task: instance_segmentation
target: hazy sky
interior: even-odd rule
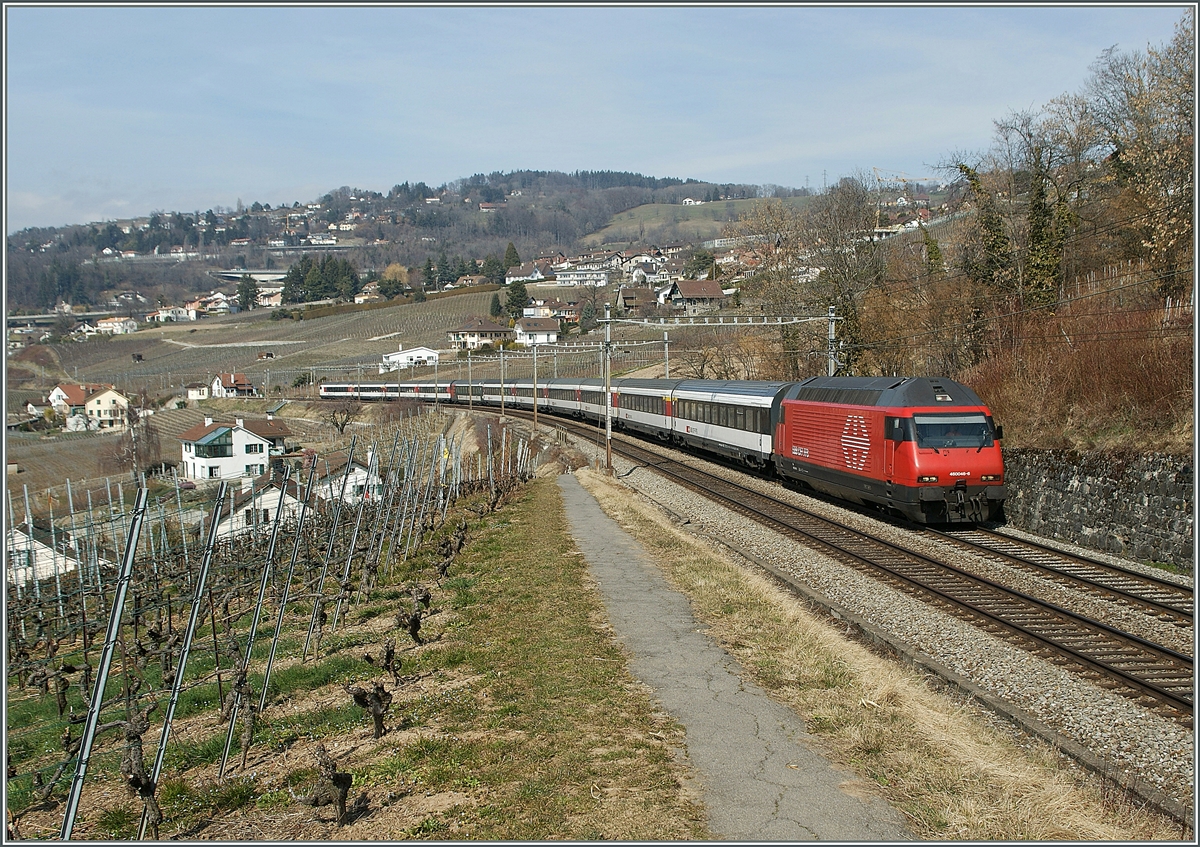
[[[517,170],[626,170],[653,176],[803,187],[875,167],[924,177],[952,151],[981,151],[991,143],[992,121],[1079,89],[1093,60],[1110,45],[1133,51],[1168,42],[1183,6],[863,7],[435,7],[5,7],[5,231],[113,219],[160,211],[191,211],[258,201],[273,205],[310,201],[341,185],[384,192],[405,180],[434,186],[476,173]]]

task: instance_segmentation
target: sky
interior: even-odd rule
[[[13,6],[5,6],[5,232],[125,218],[161,211],[200,211],[243,204],[309,202],[340,186],[385,192],[398,183],[422,181],[433,187],[478,173],[520,170],[616,170],[717,182],[814,188],[872,168],[924,178],[951,153],[981,153],[991,145],[994,121],[1082,89],[1090,64],[1109,46],[1132,52],[1169,42],[1183,5],[1005,6],[435,6]]]

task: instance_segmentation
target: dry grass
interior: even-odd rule
[[[481,840],[690,840],[708,837],[702,810],[688,790],[686,769],[672,754],[682,743],[682,730],[632,677],[604,617],[602,602],[570,537],[555,479],[548,475],[523,488],[500,511],[480,517],[479,502],[461,501],[448,526],[469,519],[468,544],[440,585],[429,580],[433,553],[414,554],[407,567],[347,618],[349,625],[327,635],[320,659],[301,664],[297,657],[307,619],[303,612],[287,623],[272,685],[280,691],[263,714],[244,771],[233,763],[231,778],[218,782],[215,770],[225,732],[210,703],[201,704],[174,727],[160,797],[166,817],[163,837],[190,840],[306,841]],[[407,579],[423,579],[435,594],[422,645],[398,644],[405,682],[397,686],[384,677],[395,696],[384,737],[374,740],[368,716],[350,702],[340,685],[380,678],[379,667],[360,658],[397,634],[392,615]],[[109,734],[96,749],[74,838],[129,840],[141,809],[115,777],[119,740]],[[296,803],[290,794],[305,795],[315,778],[313,751],[319,741],[354,780],[352,798],[366,792],[370,811],[339,828],[330,809],[312,809]],[[24,838],[52,838],[62,820],[62,805],[30,811],[19,820]],[[54,753],[52,740],[17,762],[26,781],[30,766]],[[57,736],[51,702],[41,704],[45,737]],[[153,751],[157,733],[152,729],[145,749]]]
[[[826,747],[826,756],[878,784],[891,803],[905,814],[916,837],[926,839],[998,840],[1134,840],[1179,838],[1179,826],[1105,794],[1103,787],[1060,762],[1045,745],[1020,745],[989,726],[985,716],[928,688],[915,672],[879,657],[841,635],[826,621],[808,612],[766,578],[745,569],[674,526],[662,513],[611,481],[585,469],[578,479],[596,496],[606,512],[626,526],[658,561],[672,583],[690,598],[695,614],[771,695],[797,711]]]

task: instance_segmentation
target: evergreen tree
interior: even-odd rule
[[[581,310],[579,329],[581,334],[586,334],[593,328],[598,325],[595,306],[589,301],[586,301]]]
[[[506,273],[509,268],[521,265],[522,262],[513,243],[509,241],[503,261],[504,269]]]
[[[501,316],[503,312],[503,308],[498,293],[494,293],[490,304],[489,313],[490,317],[497,318]]]
[[[425,288],[436,288],[437,282],[437,275],[433,265],[432,258],[427,258],[423,271],[423,282]]]
[[[481,271],[483,275],[487,277],[489,283],[496,285],[503,285],[506,273],[506,269],[501,261],[493,255],[488,255],[485,259]]]
[[[509,314],[515,319],[519,318],[523,315],[523,310],[529,299],[526,288],[525,283],[518,280],[511,284],[506,305]]]
[[[243,274],[239,282],[237,290],[237,297],[239,305],[242,310],[249,311],[257,306],[258,286],[256,280],[248,274]]]

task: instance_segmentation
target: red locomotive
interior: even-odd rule
[[[977,522],[1001,519],[1004,496],[1001,432],[993,423],[988,408],[970,388],[947,378],[813,378],[791,385],[776,398],[774,457],[777,472],[829,495],[859,503],[883,506],[921,523]]]

